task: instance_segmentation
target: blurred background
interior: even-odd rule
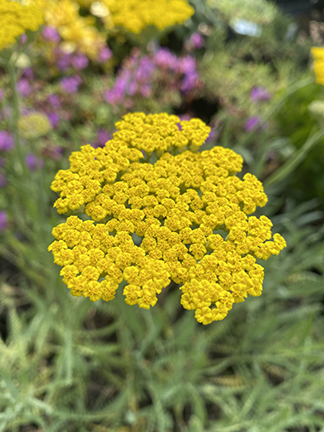
[[[324,45],[324,0],[189,0],[195,14],[182,22],[159,29],[154,26],[137,29],[123,12],[119,22],[113,12],[117,2],[84,0],[36,0],[35,5],[44,11],[45,21],[36,32],[27,30],[0,53],[0,432],[280,432],[324,432],[324,336],[324,105],[323,80],[314,65],[311,49]],[[53,240],[51,229],[66,219],[52,208],[57,195],[49,189],[57,170],[68,168],[70,154],[86,144],[102,148],[116,130],[114,126],[127,112],[177,114],[181,120],[200,118],[212,128],[202,150],[220,146],[232,149],[244,157],[243,173],[254,173],[263,183],[270,202],[256,215],[265,214],[287,241],[287,249],[265,262],[265,282],[262,296],[237,304],[224,320],[206,326],[196,323],[193,311],[185,311],[180,304],[180,289],[174,282],[163,291],[156,306],[148,311],[126,305],[121,295],[109,303],[71,296],[61,280],[60,271],[47,247]]]

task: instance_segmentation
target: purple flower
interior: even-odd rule
[[[38,168],[41,168],[43,165],[43,160],[35,156],[34,154],[30,153],[28,154],[27,154],[25,158],[25,162],[27,166],[30,171],[34,171]]]
[[[80,77],[76,75],[73,76],[65,77],[61,79],[60,83],[62,91],[67,93],[72,94],[77,93],[79,86],[80,85],[82,81]]]
[[[1,231],[5,230],[8,226],[8,217],[6,211],[2,210],[0,212],[0,231]]]
[[[143,82],[147,82],[148,79],[150,79],[152,74],[156,68],[156,67],[153,63],[149,57],[145,56],[141,60],[137,70],[136,71],[135,76],[135,80]]]
[[[109,47],[104,47],[100,52],[98,56],[97,60],[99,63],[103,63],[110,59],[112,57],[112,53]]]
[[[182,114],[177,117],[179,117],[181,122],[177,124],[178,127],[180,131],[182,130],[181,123],[183,121],[188,121],[193,117],[188,114]]]
[[[25,78],[23,78],[19,80],[17,84],[17,88],[19,92],[23,97],[27,97],[32,91],[32,89],[27,79]]]
[[[105,146],[106,142],[111,138],[110,134],[105,130],[100,128],[97,134],[97,142],[98,146],[102,147]]]
[[[60,36],[56,29],[53,27],[47,26],[45,26],[42,32],[42,36],[47,40],[52,42],[57,43],[60,41]]]
[[[155,52],[154,57],[154,63],[159,67],[166,69],[170,69],[174,70],[177,68],[178,64],[178,60],[175,54],[171,53],[169,49],[167,48],[162,47]]]
[[[7,132],[5,131],[0,131],[0,151],[7,152],[11,150],[14,146],[14,141],[13,137]]]
[[[189,73],[185,74],[181,83],[181,87],[180,85],[181,90],[183,93],[187,93],[192,89],[196,88],[199,82],[199,76],[197,71],[195,70],[194,70]]]
[[[22,34],[21,37],[21,43],[24,44],[27,42],[27,35],[26,34]]]
[[[55,108],[59,108],[61,105],[60,99],[58,95],[54,94],[50,94],[52,95],[49,95],[47,99],[50,104]]]
[[[199,49],[203,47],[204,45],[204,39],[202,35],[200,33],[196,32],[192,34],[189,41],[191,46],[194,48],[192,49]]]
[[[83,54],[76,54],[72,59],[72,65],[76,70],[80,70],[84,69],[88,66],[89,62],[89,61],[87,56]]]
[[[104,99],[110,104],[120,104],[123,100],[125,96],[127,86],[129,86],[128,82],[130,78],[130,71],[126,71],[128,72],[123,76],[119,75],[116,80],[115,83],[114,87],[104,92]]]
[[[180,59],[178,63],[178,71],[181,73],[186,74],[191,73],[194,71],[196,71],[196,59],[193,57],[189,55]]]
[[[109,104],[116,105],[122,102],[124,98],[125,92],[122,88],[116,88],[116,87],[106,91],[104,94],[104,98]]]
[[[270,100],[271,96],[267,89],[264,87],[253,87],[250,94],[250,98],[252,102],[261,102]]]
[[[189,114],[182,114],[177,117],[179,117],[181,121],[190,121],[192,118],[193,117]]]
[[[259,128],[261,121],[260,123],[260,119],[258,116],[254,116],[250,118],[246,121],[244,128],[246,132],[249,132],[254,130],[258,128]]]
[[[70,55],[66,55],[61,57],[56,60],[56,65],[59,70],[63,72],[67,70],[69,67],[71,63],[71,59]]]
[[[49,119],[51,123],[53,128],[56,128],[60,122],[60,118],[59,114],[55,112],[50,112],[52,113],[48,113],[47,116]]]
[[[55,54],[55,63],[57,67],[60,71],[64,71],[68,69],[71,64],[72,58],[72,54],[69,54],[65,52],[61,49],[59,48],[55,48],[54,52]]]
[[[5,175],[2,173],[0,173],[0,188],[2,188],[6,187],[8,183],[6,177],[5,179]]]
[[[205,142],[208,143],[212,141],[216,138],[217,134],[216,130],[213,128],[212,127],[208,137],[207,138]]]
[[[32,79],[34,76],[33,70],[31,68],[27,68],[23,70],[23,74],[22,75],[23,77],[28,79]]]
[[[141,92],[142,97],[147,98],[148,98],[152,95],[152,91],[151,87],[149,83],[145,84],[143,84],[140,89],[140,94]]]
[[[2,89],[0,89],[0,101],[3,100],[4,96],[4,93]]]

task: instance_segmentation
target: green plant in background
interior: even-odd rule
[[[281,108],[277,111],[275,119],[278,126],[278,133],[286,139],[300,152],[305,148],[305,142],[311,141],[313,136],[318,135],[318,144],[312,152],[307,151],[297,171],[290,177],[290,185],[293,189],[295,198],[300,202],[312,198],[317,197],[324,198],[323,192],[324,182],[322,174],[324,161],[322,156],[324,143],[323,132],[323,125],[320,107],[322,91],[321,85],[311,83],[306,86],[299,89],[287,97]],[[321,59],[316,59],[323,49],[316,48],[311,50],[315,57],[315,68],[316,82],[321,83],[323,67]]]
[[[243,19],[264,25],[272,25],[274,21],[278,16],[280,14],[277,7],[272,3],[265,0],[248,0],[243,3],[238,0],[207,0],[207,5],[212,8],[217,10],[223,14],[227,19],[231,20],[235,18]]]

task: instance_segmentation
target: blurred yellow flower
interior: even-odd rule
[[[314,100],[309,104],[308,109],[310,112],[311,113],[316,116],[320,119],[323,120],[324,118],[324,101],[322,100]]]
[[[313,47],[311,50],[312,53],[314,58],[314,70],[316,78],[316,82],[320,84],[324,85],[324,48],[318,47]]]
[[[77,2],[72,0],[25,0],[32,4],[36,4],[44,13],[45,21],[47,25],[55,28],[63,39],[72,47],[87,55],[93,60],[97,59],[100,52],[106,45],[106,37],[104,33],[99,32],[95,26],[95,18],[90,16],[86,17],[79,16],[79,6]]]
[[[28,139],[33,138],[37,138],[46,135],[52,128],[51,124],[48,118],[45,114],[38,112],[34,112],[19,118],[18,123],[18,129],[21,136]]]
[[[32,6],[24,6],[16,2],[5,0],[0,0],[0,50],[15,42],[15,40],[19,35],[24,34],[26,30],[36,31],[43,22],[43,14],[39,8]]]
[[[242,170],[243,158],[232,150],[218,147],[208,151],[199,151],[211,131],[199,118],[181,122],[175,115],[134,113],[125,115],[122,121],[116,123],[117,131],[105,147],[95,149],[88,144],[70,156],[70,168],[57,173],[50,188],[61,195],[54,205],[60,214],[75,211],[86,214],[90,220],[84,221],[77,216],[69,216],[66,222],[52,229],[56,240],[48,247],[53,254],[55,263],[62,266],[61,274],[72,295],[88,297],[93,301],[100,299],[107,301],[113,299],[120,282],[126,281],[124,292],[126,303],[148,309],[156,304],[158,295],[172,280],[179,285],[182,292],[181,303],[185,309],[194,310],[197,321],[206,324],[223,319],[235,303],[242,302],[248,295],[261,296],[264,273],[262,266],[256,263],[257,259],[267,259],[272,255],[277,255],[287,245],[280,234],[271,235],[272,222],[266,217],[247,216],[268,202],[261,182],[253,175],[245,174],[242,180],[235,175]],[[152,153],[158,160],[153,164],[149,163]]]
[[[162,30],[170,26],[177,24],[181,24],[194,14],[194,8],[188,4],[186,0],[139,0],[101,0],[102,4],[107,7],[109,14],[107,20],[108,26],[112,22],[114,26],[120,26],[135,34],[139,34],[146,26],[155,26],[157,29]]]

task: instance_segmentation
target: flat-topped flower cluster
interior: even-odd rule
[[[22,35],[27,30],[36,31],[43,22],[44,20],[41,10],[39,8],[32,6],[23,6],[19,3],[7,0],[0,0],[0,50],[13,44],[18,36]]]
[[[194,14],[194,8],[188,4],[187,0],[161,0],[157,1],[153,0],[122,0],[103,0],[103,4],[109,9],[109,17],[115,26],[120,26],[135,34],[140,34],[143,29],[148,26],[155,26],[158,30],[163,30],[168,27],[177,24],[181,24]]]
[[[93,149],[89,144],[71,155],[69,169],[58,172],[50,188],[61,195],[54,205],[60,213],[75,212],[87,214],[88,220],[83,220],[77,215],[69,216],[66,222],[52,229],[56,240],[49,247],[53,254],[55,263],[62,266],[61,274],[72,295],[88,297],[93,301],[100,299],[107,301],[112,300],[119,285],[124,280],[127,284],[123,291],[126,303],[148,309],[156,304],[158,294],[173,281],[179,285],[182,292],[181,303],[185,309],[194,310],[196,319],[204,324],[223,319],[235,303],[244,301],[248,294],[258,297],[261,293],[264,274],[262,266],[256,263],[256,259],[266,259],[282,250],[286,244],[281,235],[271,233],[272,222],[266,217],[247,216],[255,211],[257,206],[263,206],[268,202],[261,183],[252,174],[245,174],[242,180],[234,175],[242,169],[243,158],[230,149],[215,147],[209,151],[198,151],[209,135],[210,128],[197,118],[181,122],[177,116],[162,114],[147,115],[133,112],[115,125],[118,130],[104,148]],[[156,163],[149,162],[155,157]]]

